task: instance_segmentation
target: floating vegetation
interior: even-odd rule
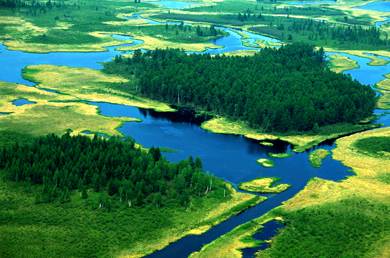
[[[274,161],[269,159],[263,158],[256,160],[257,163],[264,167],[274,167]]]

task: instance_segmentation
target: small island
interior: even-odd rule
[[[265,146],[273,146],[273,143],[264,141],[258,143]]]
[[[323,149],[318,149],[314,151],[309,155],[309,161],[310,161],[312,166],[318,168],[322,165],[322,160],[328,156],[329,154],[330,156],[330,151]]]
[[[287,158],[293,156],[293,154],[291,153],[268,153],[269,156],[273,158]]]
[[[274,167],[274,161],[269,159],[263,158],[259,159],[255,161],[262,166],[267,168],[270,167]]]
[[[278,177],[272,177],[264,178],[260,177],[255,179],[248,182],[244,182],[239,184],[237,187],[241,190],[252,192],[263,193],[279,193],[283,192],[292,186],[289,184],[280,184],[282,183],[274,184],[278,181],[282,179]]]

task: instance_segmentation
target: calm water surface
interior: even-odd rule
[[[19,99],[12,101],[13,104],[17,106],[21,106],[29,104],[36,104],[36,102],[32,102],[26,99]]]

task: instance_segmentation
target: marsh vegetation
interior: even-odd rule
[[[153,252],[189,234],[200,234],[230,217],[262,201],[266,198],[237,192],[230,185],[203,171],[200,158],[190,158],[171,163],[159,152],[168,148],[142,148],[129,136],[123,141],[114,136],[124,137],[117,129],[127,121],[141,121],[128,117],[108,117],[100,115],[98,109],[82,100],[107,102],[172,111],[166,103],[189,107],[217,115],[201,127],[217,133],[241,134],[260,141],[280,139],[296,145],[293,151],[303,151],[327,139],[379,126],[375,124],[359,124],[362,120],[369,121],[374,107],[388,108],[389,93],[384,90],[379,103],[374,91],[345,75],[329,72],[323,50],[315,50],[311,44],[370,58],[370,65],[384,66],[388,61],[384,58],[365,54],[389,56],[388,23],[377,29],[373,26],[382,14],[350,8],[363,2],[355,1],[309,5],[288,5],[286,1],[240,1],[226,0],[178,11],[162,10],[154,4],[123,1],[30,1],[0,0],[0,41],[11,49],[35,52],[68,51],[107,51],[106,46],[122,45],[131,41],[112,38],[111,34],[129,35],[144,42],[136,46],[121,46],[120,50],[148,49],[144,53],[137,51],[130,59],[119,55],[105,65],[105,74],[97,70],[44,65],[26,67],[23,77],[39,84],[34,87],[1,82],[0,117],[0,233],[0,256],[130,256],[142,256]],[[278,208],[261,217],[240,226],[203,248],[195,257],[240,256],[240,249],[258,246],[259,242],[250,238],[269,219],[280,219],[286,226],[282,233],[272,240],[272,248],[258,253],[259,257],[301,257],[314,255],[329,257],[389,257],[389,148],[388,128],[343,137],[337,141],[334,157],[353,169],[355,176],[336,183],[328,180],[312,179],[304,189]],[[261,51],[239,51],[222,55],[185,55],[182,51],[198,51],[218,47],[208,41],[228,35],[215,25],[233,26],[245,32],[238,33],[246,40],[245,30],[272,36],[292,45]],[[278,178],[259,178],[239,187],[259,192],[278,192],[290,186],[283,184],[272,187]],[[359,67],[354,61],[340,56],[332,56],[331,69],[338,72]],[[145,20],[123,18],[137,13],[146,13],[148,18],[156,18],[164,24],[147,26]],[[311,153],[319,166],[328,151],[316,150]],[[77,135],[86,130],[107,134],[110,138]],[[35,105],[15,106],[11,102],[20,98],[31,100]],[[258,162],[266,168],[274,165],[273,160],[259,158]],[[261,47],[277,45],[262,40],[254,42]],[[381,89],[388,89],[388,79],[377,84]],[[268,153],[273,158],[284,157],[288,154]],[[40,88],[56,91],[61,94],[43,92]],[[175,19],[177,24],[164,23]],[[194,25],[185,25],[183,21],[189,21]],[[257,74],[254,69],[265,69]],[[179,50],[164,49],[170,46]]]

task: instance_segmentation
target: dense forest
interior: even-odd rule
[[[347,75],[335,73],[326,68],[325,54],[322,49],[315,51],[314,46],[303,43],[294,43],[282,47],[278,49],[266,48],[253,56],[233,56],[202,54],[187,54],[177,49],[158,49],[144,53],[136,50],[131,58],[115,57],[114,61],[105,63],[103,71],[110,73],[116,73],[132,79],[131,83],[122,87],[124,90],[142,94],[147,97],[166,102],[196,107],[241,120],[247,121],[252,128],[261,128],[264,132],[311,131],[317,132],[320,126],[330,125],[340,123],[354,123],[371,115],[376,103],[375,93],[370,87],[361,84]]]
[[[170,163],[161,154],[159,148],[151,147],[147,153],[135,147],[135,142],[130,136],[123,140],[113,137],[108,140],[96,135],[92,140],[86,136],[70,136],[69,131],[61,137],[51,134],[33,140],[30,144],[21,145],[17,143],[0,149],[0,166],[1,176],[6,180],[23,182],[25,189],[30,189],[32,184],[43,184],[42,191],[36,193],[35,203],[51,202],[57,199],[61,202],[71,201],[69,191],[79,189],[83,198],[88,198],[88,191],[101,192],[98,206],[110,208],[110,196],[117,196],[120,202],[129,207],[150,204],[157,208],[170,204],[187,206],[190,202],[190,195],[204,196],[209,192],[224,187],[223,183],[212,175],[204,173],[201,159],[197,156],[195,160],[191,157],[176,163]]]

